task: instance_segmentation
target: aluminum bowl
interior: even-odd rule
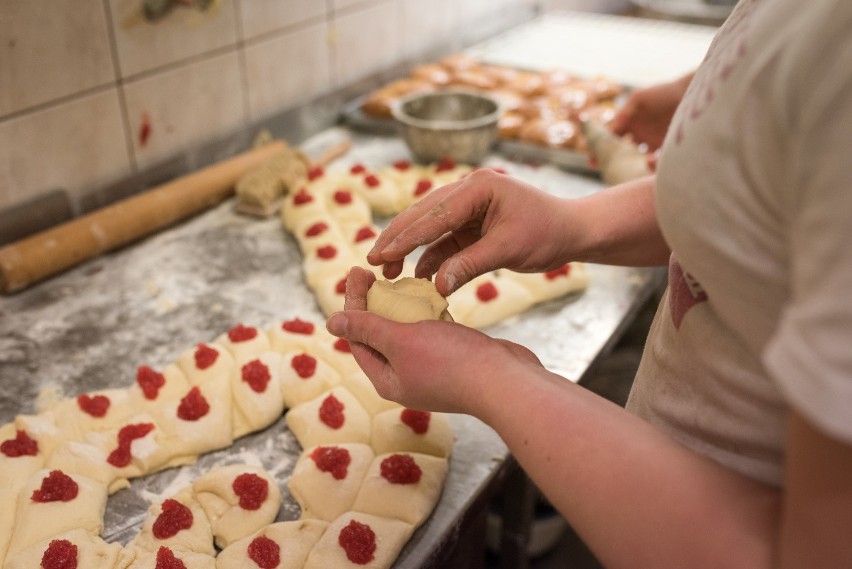
[[[401,133],[415,159],[421,162],[434,162],[448,157],[459,163],[475,164],[481,161],[489,152],[497,137],[498,132],[497,125],[500,113],[499,104],[492,98],[476,92],[452,90],[417,94],[400,99],[391,108],[394,117],[400,126]]]

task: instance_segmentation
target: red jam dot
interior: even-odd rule
[[[121,468],[129,465],[132,459],[131,450],[131,445],[133,441],[144,437],[154,429],[153,423],[141,423],[123,426],[117,436],[118,446],[107,458],[108,463],[118,468]]]
[[[321,166],[317,166],[308,170],[307,176],[309,181],[314,180],[324,174],[324,170]]]
[[[545,278],[548,280],[554,280],[562,275],[567,277],[570,273],[570,266],[571,265],[567,264],[562,267],[545,273]]]
[[[339,190],[334,193],[333,199],[336,203],[340,205],[346,205],[351,204],[353,200],[352,195],[349,191],[343,190]]]
[[[303,379],[307,379],[311,377],[315,374],[317,365],[317,360],[313,357],[307,354],[301,354],[293,357],[291,361],[291,366],[296,372],[299,377]]]
[[[181,560],[177,558],[171,550],[165,546],[161,546],[158,550],[156,556],[156,564],[154,569],[187,569],[185,564]]]
[[[401,413],[400,417],[402,422],[407,425],[417,434],[425,434],[428,430],[431,416],[431,412],[417,411],[410,409],[404,409]]]
[[[380,465],[381,476],[393,484],[414,484],[419,482],[422,475],[422,471],[416,463],[411,455],[405,454],[393,454],[382,461]]]
[[[364,181],[367,186],[371,188],[375,188],[380,185],[380,181],[374,174],[370,174],[364,178]]]
[[[362,164],[359,163],[354,165],[350,168],[350,173],[353,174],[360,174],[365,172],[366,171],[366,167]]]
[[[97,418],[101,418],[105,416],[110,406],[110,401],[108,397],[101,395],[89,396],[84,394],[77,397],[77,402],[80,409],[91,416]]]
[[[41,569],[77,569],[78,565],[78,547],[70,541],[64,540],[52,540],[49,544],[42,557],[40,565]]]
[[[305,237],[315,237],[320,235],[329,229],[328,223],[322,222],[317,222],[308,227],[308,228],[305,232]]]
[[[199,343],[194,354],[194,359],[197,369],[204,370],[215,364],[219,356],[219,352],[216,350],[202,343]]]
[[[335,286],[335,292],[342,295],[345,294],[346,290],[347,277],[344,277],[337,282]]]
[[[345,421],[344,411],[345,407],[339,400],[332,395],[330,395],[323,400],[319,410],[319,419],[330,428],[334,429],[338,429],[342,427]]]
[[[337,249],[331,245],[327,245],[322,247],[317,250],[317,256],[322,259],[327,260],[333,259],[337,254]]]
[[[166,499],[161,506],[161,512],[153,523],[152,532],[155,538],[162,540],[168,539],[177,535],[180,531],[190,529],[194,521],[192,512],[187,506],[173,499]]]
[[[253,473],[243,473],[236,477],[231,487],[239,498],[239,504],[242,509],[255,511],[260,508],[268,496],[269,489],[269,485],[267,480]]]
[[[339,545],[343,548],[350,562],[361,565],[365,565],[373,560],[376,548],[376,538],[375,534],[369,525],[358,522],[352,519],[349,524],[340,531],[338,538]]]
[[[476,291],[476,295],[479,300],[483,302],[488,302],[494,299],[499,295],[498,290],[492,282],[488,282],[483,284],[479,285]]]
[[[247,327],[241,324],[239,324],[228,331],[228,337],[232,342],[237,343],[251,340],[257,337],[258,333],[257,329],[253,327]]]
[[[155,400],[161,387],[165,385],[166,381],[164,375],[147,366],[142,366],[137,369],[137,382],[143,392],[144,397],[149,400]]]
[[[431,189],[433,185],[431,181],[426,179],[422,179],[417,182],[414,193],[417,196],[421,195],[427,192]]]
[[[364,227],[359,229],[355,237],[355,242],[358,243],[365,240],[370,239],[376,236],[376,232],[370,227]]]
[[[342,338],[340,338],[334,342],[333,346],[335,350],[344,353],[351,353],[351,347],[348,341]]]
[[[445,157],[436,165],[435,170],[437,172],[452,170],[456,166],[454,160],[448,157]]]
[[[399,160],[401,161],[394,162],[393,167],[398,170],[402,171],[406,171],[407,170],[411,167],[411,163],[409,161],[405,160]]]
[[[275,569],[281,563],[280,551],[280,547],[276,542],[269,538],[264,536],[258,536],[252,540],[247,549],[248,557],[261,569]]]
[[[351,456],[348,450],[344,448],[334,447],[323,447],[321,446],[316,448],[311,452],[310,457],[315,463],[317,467],[320,471],[329,473],[337,480],[342,480],[346,478],[351,460]]]
[[[293,203],[295,206],[299,206],[307,204],[313,202],[314,198],[305,188],[301,188],[293,197]]]
[[[38,503],[59,502],[69,502],[77,497],[79,489],[78,484],[69,476],[59,470],[52,470],[42,481],[40,488],[36,489],[31,496],[31,500]]]
[[[184,398],[182,398],[177,410],[177,415],[180,419],[188,421],[195,421],[205,416],[210,411],[210,405],[201,393],[198,386],[192,388]]]
[[[282,329],[290,333],[306,335],[312,335],[314,331],[315,327],[313,323],[300,320],[298,317],[289,321],[285,321],[282,325]]]
[[[251,389],[257,393],[263,393],[266,389],[271,377],[268,367],[257,358],[244,365],[241,370],[242,380],[247,383]]]
[[[0,443],[0,451],[6,456],[10,458],[16,458],[24,456],[36,456],[38,453],[38,446],[37,442],[28,436],[25,430],[17,430],[15,439],[9,439]]]

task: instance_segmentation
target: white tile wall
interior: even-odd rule
[[[489,34],[519,6],[529,7],[543,0],[216,0],[208,13],[179,5],[157,23],[146,22],[141,12],[143,0],[0,0],[0,210],[57,186],[79,197],[195,146],[391,66],[437,50],[448,51],[463,48],[472,32]],[[144,145],[140,134],[145,120],[150,129]]]

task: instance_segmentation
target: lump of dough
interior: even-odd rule
[[[525,287],[533,294],[535,302],[541,302],[561,297],[570,293],[586,289],[588,285],[588,276],[585,264],[578,262],[572,262],[552,271],[537,273],[520,273],[504,270],[497,271],[501,279],[508,279],[516,281]]]
[[[214,342],[226,348],[236,360],[242,360],[251,357],[256,357],[265,352],[270,351],[271,347],[268,337],[264,331],[254,327],[238,324],[227,332],[216,338]]]
[[[69,441],[59,447],[47,460],[46,469],[80,473],[107,486],[109,494],[129,486],[127,478],[119,474],[117,469],[107,461],[108,453],[104,448],[106,440],[89,442]]]
[[[177,364],[185,375],[190,385],[200,385],[210,378],[217,376],[230,374],[235,364],[230,352],[222,346],[215,343],[199,343],[194,347],[186,350],[178,357]]]
[[[343,184],[344,185],[328,186],[326,193],[326,208],[329,212],[339,223],[364,225],[370,223],[372,219],[370,206],[366,200],[349,185]]]
[[[280,382],[283,401],[287,408],[292,408],[315,398],[341,383],[340,374],[332,367],[315,354],[317,350],[313,349],[314,353],[306,352],[293,352],[282,355],[280,367]]]
[[[377,455],[394,452],[417,452],[446,458],[450,456],[454,442],[452,430],[445,414],[416,411],[410,409],[402,408],[382,412],[373,417],[371,444]]]
[[[534,296],[528,289],[512,279],[502,278],[496,273],[492,272],[478,277],[467,283],[449,297],[450,309],[457,322],[473,328],[484,328],[507,318],[522,313],[534,304]]]
[[[155,412],[163,402],[180,397],[190,387],[185,375],[176,364],[168,364],[161,372],[149,366],[141,366],[137,368],[136,380],[130,388],[130,406],[134,412]]]
[[[46,558],[50,559],[51,555],[56,555],[59,560],[64,558],[63,552],[69,548],[76,549],[77,567],[82,569],[93,568],[111,568],[116,566],[122,549],[120,544],[108,544],[99,537],[83,529],[78,528],[59,534],[48,537],[27,547],[14,555],[9,556],[3,565],[4,569],[32,569],[42,567],[42,560]]]
[[[340,338],[331,337],[328,341],[320,343],[318,347],[320,357],[337,370],[341,378],[360,370],[360,367],[352,355],[350,346],[347,340]]]
[[[18,494],[14,529],[8,550],[8,555],[13,555],[50,537],[76,529],[81,529],[99,536],[104,529],[103,518],[107,497],[107,487],[103,484],[77,473],[57,471],[40,470],[30,477]],[[42,501],[33,500],[38,495],[42,496]]]
[[[281,503],[281,493],[277,481],[262,468],[243,464],[236,464],[215,468],[196,479],[192,486],[196,499],[204,511],[212,527],[216,545],[222,549],[273,522],[278,513]]]
[[[301,520],[274,523],[245,538],[231,544],[218,555],[216,565],[217,569],[242,569],[259,566],[256,560],[271,552],[278,555],[279,562],[274,569],[302,569],[309,554],[325,531],[328,523],[317,520]]]
[[[385,280],[375,281],[367,293],[367,307],[368,311],[394,321],[402,323],[413,323],[425,320],[438,320],[453,321],[447,309],[448,305],[447,300],[439,294],[434,284],[430,280],[410,277],[404,277],[395,282]]]
[[[331,336],[324,327],[310,321],[302,320],[297,316],[268,328],[267,332],[273,350],[282,353],[298,351],[311,351],[320,340],[329,340]]]
[[[233,402],[233,437],[238,438],[255,431],[261,430],[279,419],[283,413],[284,407],[281,384],[281,355],[276,352],[269,351],[258,356],[239,361],[232,372],[231,383]]]
[[[311,285],[312,291],[319,306],[323,314],[327,317],[333,313],[344,309],[345,302],[346,282],[349,271],[352,265],[345,266],[340,264],[335,271],[330,271],[323,275],[323,277]]]
[[[369,415],[352,393],[342,387],[336,387],[314,399],[293,408],[285,415],[287,426],[293,433],[303,448],[309,448],[314,446],[353,442],[368,443],[370,439],[370,430],[371,420]]]
[[[68,434],[76,434],[65,428],[60,428],[55,421],[55,416],[49,410],[35,415],[18,415],[15,419],[15,429],[25,432],[28,436],[37,441],[39,454],[43,457],[49,456],[57,447],[65,442]]]
[[[5,559],[9,543],[14,526],[19,488],[6,488],[0,487],[0,504],[4,504],[0,511],[0,567],[2,567],[3,560]]]
[[[123,569],[158,569],[162,567],[173,567],[167,563],[180,562],[185,569],[216,569],[216,561],[213,556],[180,549],[173,549],[162,545],[155,553],[136,549],[130,550],[130,554],[124,553],[119,561],[118,568]],[[132,555],[133,561],[128,560]]]
[[[365,173],[353,176],[354,182],[354,188],[367,202],[372,210],[376,215],[384,217],[393,215],[403,210],[403,204],[398,187],[392,182],[383,178],[382,174],[375,172],[363,172]]]
[[[356,512],[347,512],[331,523],[310,554],[304,567],[306,569],[339,569],[368,567],[372,569],[387,569],[391,567],[413,531],[413,527],[405,522]],[[351,544],[351,548],[348,552],[342,544]]]
[[[321,282],[333,276],[345,276],[353,265],[358,264],[357,259],[351,249],[343,243],[337,242],[326,242],[312,253],[303,257],[303,272],[308,286],[314,288]]]
[[[172,459],[171,451],[164,445],[167,435],[151,415],[141,413],[127,419],[126,423],[106,432],[89,434],[82,444],[73,445],[67,444],[65,449],[57,450],[59,463],[93,478],[103,480],[113,491],[122,486],[122,479],[139,477],[156,471],[166,466]],[[116,465],[108,460],[112,453],[123,453],[129,451],[129,462],[124,466]],[[126,428],[131,432],[141,426],[150,430],[139,438],[129,438],[121,432]],[[105,474],[104,468],[111,469],[111,474],[108,469]]]
[[[135,412],[137,407],[130,389],[118,388],[89,393],[63,400],[49,408],[54,417],[57,425],[62,425],[63,429],[70,429],[74,434],[68,437],[77,439],[89,432],[108,430],[114,428]]]
[[[330,522],[351,509],[364,477],[374,458],[374,454],[370,445],[359,443],[343,443],[333,445],[319,446],[306,449],[299,458],[288,484],[291,493],[301,507],[301,518],[316,518]]]
[[[398,519],[410,524],[417,528],[428,518],[439,500],[448,468],[447,459],[419,453],[388,453],[375,457],[364,479],[351,510],[388,518]]]
[[[286,197],[282,205],[281,217],[284,227],[292,233],[298,233],[308,220],[328,214],[322,195],[312,191],[307,187],[303,186]]]
[[[363,371],[359,369],[347,375],[343,380],[342,385],[351,391],[361,403],[371,416],[387,410],[402,408],[398,403],[382,398],[376,391],[375,387]]]
[[[318,248],[328,243],[340,243],[344,242],[343,234],[340,228],[339,220],[335,219],[329,212],[323,211],[322,213],[314,214],[307,216],[300,221],[295,229],[293,234],[297,241],[303,255],[307,255],[315,253]]]
[[[18,428],[15,424],[10,423],[0,427],[0,489],[12,489],[16,491],[37,471],[44,465],[46,455],[38,438],[26,430]]]
[[[191,488],[184,488],[172,497],[151,505],[148,510],[140,532],[128,544],[126,549],[130,550],[138,556],[144,555],[145,552],[156,553],[160,547],[165,546],[175,551],[180,550],[215,556],[212,528],[204,511],[200,505],[194,498]]]

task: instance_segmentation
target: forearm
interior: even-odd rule
[[[607,567],[743,567],[769,567],[776,521],[777,493],[686,449],[633,415],[578,386],[543,370],[518,381],[518,370],[489,378],[490,389],[475,405],[474,413],[496,429],[528,474],[567,519]],[[505,393],[513,393],[510,403]]]
[[[572,237],[565,245],[567,259],[596,263],[627,266],[654,266],[665,265],[668,261],[670,250],[659,228],[654,202],[656,176],[646,178],[612,187],[585,198],[565,202],[561,232]]]

